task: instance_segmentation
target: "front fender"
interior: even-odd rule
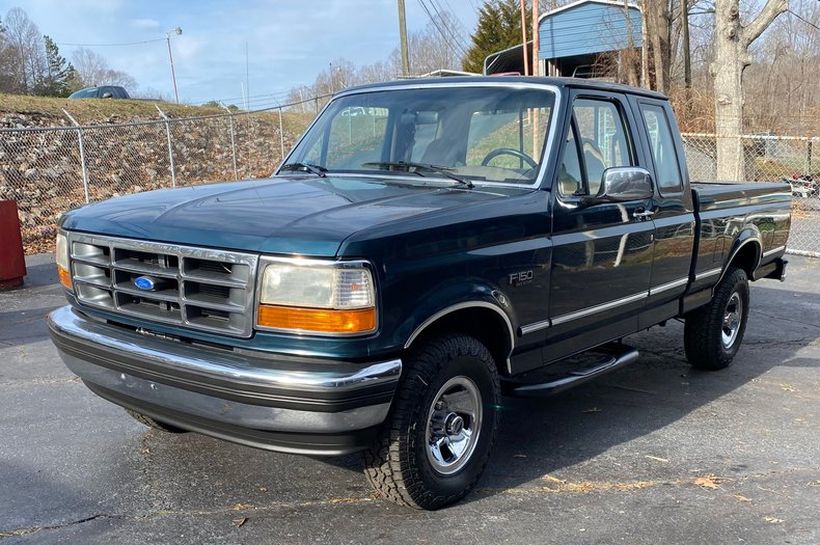
[[[477,278],[468,278],[457,281],[449,281],[434,288],[417,299],[418,303],[395,330],[395,343],[406,348],[425,327],[437,319],[455,311],[471,307],[481,307],[496,311],[507,323],[512,337],[518,325],[518,321],[509,298],[499,287]],[[513,336],[510,342],[514,342]]]

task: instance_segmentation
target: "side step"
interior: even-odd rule
[[[511,378],[503,381],[504,394],[519,397],[539,397],[552,395],[622,367],[636,360],[640,354],[637,350],[629,346],[618,343],[611,343],[549,365]]]

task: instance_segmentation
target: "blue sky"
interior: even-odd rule
[[[245,41],[249,42],[250,96],[282,92],[295,85],[311,83],[317,73],[335,59],[342,58],[361,64],[386,59],[398,43],[396,0],[324,0],[309,2],[302,0],[189,0],[183,1],[163,0],[0,0],[0,18],[14,6],[23,8],[44,34],[49,34],[57,43],[115,43],[163,38],[166,30],[180,25],[184,33],[172,40],[181,100],[187,102],[232,98],[238,103],[245,72]],[[108,59],[112,67],[130,73],[142,88],[154,88],[168,98],[173,95],[165,41],[126,47],[91,47]],[[476,25],[478,0],[439,0],[439,4],[450,9],[468,32]],[[408,27],[411,31],[425,26],[428,19],[417,0],[407,0]],[[62,45],[61,50],[67,58],[74,47]]]

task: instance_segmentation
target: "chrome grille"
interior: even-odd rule
[[[252,332],[254,294],[253,290],[258,257],[251,254],[84,234],[69,233],[72,276],[76,295],[80,303],[133,317],[205,331],[249,338]],[[149,290],[138,289],[134,281],[141,276],[149,277],[155,286]]]

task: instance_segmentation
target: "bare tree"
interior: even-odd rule
[[[32,94],[45,71],[46,65],[42,36],[38,28],[29,18],[25,11],[20,8],[13,8],[6,14],[6,35],[8,42],[15,51],[19,65],[20,88],[23,92]]]
[[[122,71],[112,69],[105,58],[92,50],[87,48],[79,48],[74,51],[72,55],[73,64],[81,79],[84,85],[88,86],[111,85],[118,85],[130,90],[133,90],[137,85],[135,79],[130,75]]]
[[[741,24],[739,0],[715,0],[715,30],[714,59],[710,69],[714,81],[715,103],[715,124],[717,135],[717,176],[719,180],[738,180],[744,178],[744,161],[741,141],[738,137],[743,131],[742,117],[743,113],[743,75],[745,70],[751,63],[750,46],[775,19],[778,15],[786,11],[789,6],[788,0],[768,0],[760,12],[746,25]]]
[[[655,89],[662,92],[669,92],[671,67],[672,62],[670,45],[671,39],[671,17],[669,0],[649,0],[644,2],[644,9],[647,10],[645,20],[653,60],[655,80]]]

